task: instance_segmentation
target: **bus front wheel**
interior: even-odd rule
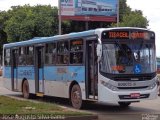
[[[120,107],[128,107],[131,103],[132,102],[119,102]]]
[[[80,86],[77,84],[73,85],[73,86],[71,90],[71,99],[70,97],[72,105],[72,106],[77,109],[80,109],[82,106],[82,96]]]
[[[29,85],[27,80],[26,79],[23,83],[22,89],[23,97],[27,99],[29,99],[30,96],[29,91]]]

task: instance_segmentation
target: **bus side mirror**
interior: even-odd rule
[[[96,52],[97,50],[98,63],[100,61],[102,54],[102,46],[103,45],[99,44],[97,46]]]

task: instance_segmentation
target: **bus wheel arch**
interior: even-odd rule
[[[25,80],[28,80],[25,78],[23,78],[21,84],[21,90],[23,93],[23,84]]]
[[[70,85],[69,90],[69,94],[71,103],[73,107],[77,109],[81,109],[82,107],[82,94],[79,84],[75,81],[73,81]]]
[[[29,99],[30,97],[29,88],[29,84],[27,79],[25,77],[22,82],[22,93],[24,98]]]

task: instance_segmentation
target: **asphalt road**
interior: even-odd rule
[[[0,77],[0,95],[16,95],[21,94],[17,92],[13,92],[3,87],[3,79],[4,78]]]
[[[85,103],[85,107],[80,111],[85,111],[90,112],[96,114],[98,114],[99,120],[160,120],[160,97],[156,98],[158,99],[152,100],[148,100],[137,103],[133,103],[127,108],[122,108],[118,106],[108,105],[101,104],[95,103]],[[36,100],[40,101],[57,103],[66,108],[71,109],[73,108],[69,105],[68,104],[68,100],[64,99],[47,97],[46,98],[42,98],[36,99]],[[8,95],[14,97],[18,97],[16,98],[20,99],[22,98],[21,93],[16,92],[12,92],[3,87],[3,81],[1,77],[0,78],[0,95]]]

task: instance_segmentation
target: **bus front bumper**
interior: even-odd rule
[[[147,100],[156,99],[158,95],[158,86],[156,85],[153,89],[149,90],[136,90],[132,91],[134,90],[113,91],[106,87],[101,84],[100,83],[99,88],[100,88],[98,94],[98,101],[100,102],[112,104],[118,104],[118,102],[137,102],[143,100]]]

